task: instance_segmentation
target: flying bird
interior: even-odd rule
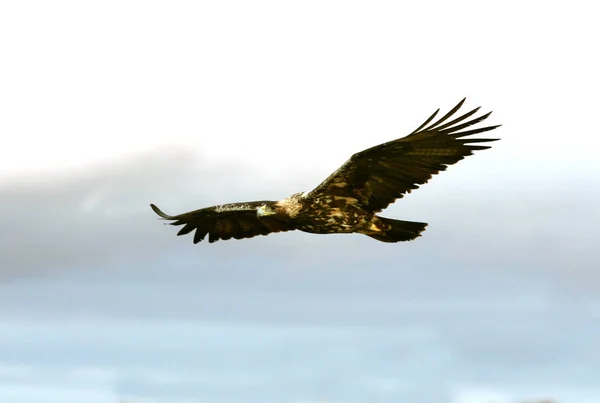
[[[428,223],[397,220],[376,215],[396,200],[427,182],[434,175],[477,151],[491,148],[484,144],[498,139],[466,137],[492,130],[501,125],[466,129],[485,120],[492,112],[469,120],[480,108],[476,108],[458,117],[454,116],[464,103],[464,99],[438,120],[430,124],[438,113],[439,109],[414,131],[405,137],[384,143],[354,154],[337,170],[310,192],[299,192],[279,201],[259,201],[224,204],[200,209],[173,216],[165,214],[155,204],[150,204],[153,211],[172,225],[183,226],[176,235],[184,235],[195,231],[193,239],[194,245],[207,237],[210,243],[222,240],[249,238],[272,233],[296,230],[315,234],[360,233],[382,242],[394,243],[415,240],[425,229]]]

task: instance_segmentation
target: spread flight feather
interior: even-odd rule
[[[492,112],[469,120],[480,108],[474,109],[451,120],[464,103],[464,98],[453,109],[436,121],[431,123],[438,114],[439,109],[414,131],[405,137],[381,144],[354,154],[337,170],[310,192],[300,192],[280,201],[259,201],[218,205],[173,216],[165,214],[154,204],[150,205],[154,212],[174,226],[184,225],[177,235],[183,235],[195,231],[193,242],[198,243],[207,236],[210,243],[220,240],[251,238],[276,232],[296,230],[318,234],[345,233],[361,233],[380,241],[390,243],[414,240],[425,230],[426,223],[395,220],[375,215],[390,204],[426,183],[435,175],[476,151],[491,148],[481,144],[499,140],[494,138],[469,138],[465,137],[496,129],[499,125],[464,130],[485,120]]]

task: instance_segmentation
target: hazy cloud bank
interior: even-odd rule
[[[154,201],[167,212],[176,213],[224,202],[281,198],[296,190],[306,190],[306,184],[324,179],[313,172],[299,172],[297,176],[263,179],[249,167],[237,164],[205,164],[197,153],[172,149],[138,156],[74,173],[47,176],[16,178],[0,187],[1,212],[0,223],[6,236],[0,241],[2,274],[5,278],[61,268],[93,271],[110,270],[111,263],[126,266],[160,265],[187,267],[191,270],[254,266],[271,273],[290,267],[301,267],[305,270],[331,271],[342,277],[345,270],[367,278],[378,269],[391,268],[407,275],[427,274],[442,279],[462,274],[486,277],[486,271],[500,276],[518,273],[525,279],[544,281],[549,286],[597,290],[600,286],[596,264],[599,258],[595,243],[596,206],[600,199],[598,187],[581,188],[571,183],[567,173],[552,179],[541,177],[534,185],[525,180],[513,180],[513,173],[498,166],[498,156],[490,153],[491,169],[481,154],[435,177],[430,183],[391,206],[382,215],[430,222],[424,236],[412,243],[391,245],[378,243],[359,235],[326,237],[297,233],[276,234],[247,240],[193,245],[190,237],[175,237],[176,228],[161,225],[147,205]],[[477,172],[486,168],[496,173],[493,177],[481,177]],[[296,189],[295,182],[305,186]]]

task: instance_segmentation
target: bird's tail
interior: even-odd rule
[[[428,224],[419,222],[405,221],[390,219],[382,217],[377,217],[378,221],[377,226],[384,231],[373,233],[368,233],[367,235],[381,242],[393,243],[413,240],[420,236],[420,234],[424,231]]]

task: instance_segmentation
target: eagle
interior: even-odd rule
[[[381,144],[354,154],[338,169],[311,191],[297,193],[278,201],[259,201],[223,204],[204,208],[172,216],[164,213],[155,204],[149,204],[155,213],[175,226],[183,226],[176,235],[184,235],[195,231],[192,243],[197,244],[208,236],[208,242],[213,243],[219,240],[241,239],[281,232],[297,230],[312,234],[361,233],[381,242],[394,243],[414,240],[426,229],[427,223],[392,219],[376,215],[396,200],[425,184],[436,174],[477,151],[490,148],[486,143],[500,140],[496,138],[470,138],[469,136],[493,130],[501,125],[472,128],[470,127],[485,120],[492,112],[471,119],[480,107],[456,117],[457,113],[465,101],[466,97],[441,118],[431,123],[438,114],[439,108],[422,124],[407,136]]]

